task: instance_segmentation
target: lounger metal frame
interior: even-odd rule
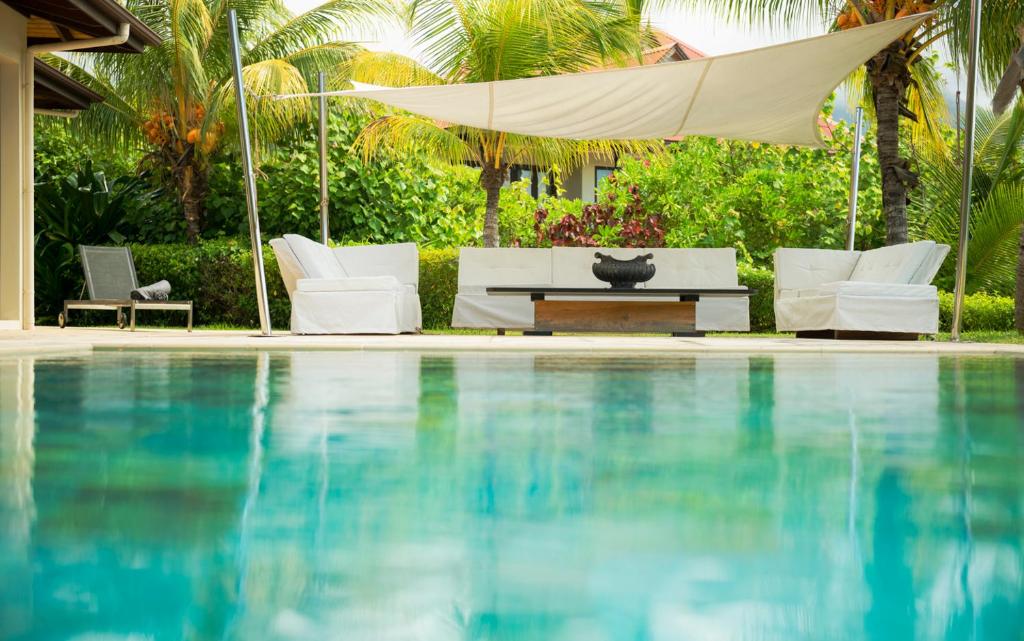
[[[193,304],[192,300],[182,301],[144,300],[122,299],[92,299],[92,275],[90,271],[84,248],[80,247],[80,254],[86,281],[84,289],[88,288],[90,299],[65,300],[63,304],[63,312],[58,319],[59,327],[64,328],[67,323],[70,310],[112,310],[117,312],[117,327],[123,329],[126,323],[123,310],[127,309],[130,313],[130,331],[134,331],[136,326],[136,311],[141,310],[162,310],[187,311],[187,331],[192,332],[193,314]],[[133,259],[130,248],[125,247],[123,251],[127,253],[132,289],[138,288],[138,282]]]

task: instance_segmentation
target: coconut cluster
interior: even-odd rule
[[[898,9],[892,18],[901,18],[933,10],[934,1],[928,0],[905,0],[897,3]],[[840,30],[846,30],[862,26],[861,20],[853,6],[848,6],[848,8],[838,16],[836,23]],[[886,16],[887,0],[871,0],[864,3],[876,16]]]
[[[141,126],[147,140],[152,144],[158,146],[176,145],[180,152],[184,152],[184,144],[195,146],[205,153],[210,153],[216,146],[224,130],[223,122],[207,126],[205,135],[202,131],[202,124],[206,116],[205,106],[197,103],[189,112],[184,131],[184,141],[179,132],[178,120],[171,114],[167,112],[156,112]]]

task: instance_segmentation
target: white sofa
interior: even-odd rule
[[[775,254],[775,314],[777,330],[798,332],[798,336],[819,337],[856,337],[857,333],[888,334],[893,338],[912,338],[919,334],[935,334],[938,330],[938,298],[936,288],[930,284],[950,249],[948,245],[938,245],[930,240],[880,248],[863,252],[813,249],[778,249]]]
[[[511,248],[462,248],[459,259],[458,290],[453,311],[452,328],[518,329],[529,330],[534,327],[534,308],[529,296],[488,295],[485,288],[503,286],[608,287],[591,272],[596,250],[620,259],[628,259],[640,254],[653,253],[656,272],[652,279],[638,287],[661,288],[739,288],[734,249],[605,249],[556,247],[543,249]],[[749,299],[745,296],[709,298],[698,301],[696,309],[696,330],[701,331],[749,331]]]
[[[413,243],[373,246],[356,246],[331,248],[302,236],[287,234],[271,242],[291,303],[291,332],[297,334],[394,334],[417,332],[421,327],[421,310],[418,292],[418,250]]]

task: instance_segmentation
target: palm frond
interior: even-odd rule
[[[356,81],[384,86],[401,87],[444,84],[444,80],[413,59],[396,53],[384,52],[363,51],[349,60],[347,65],[339,70],[344,77]]]
[[[243,63],[273,58],[282,58],[297,50],[307,50],[322,44],[326,41],[338,38],[343,29],[357,26],[365,28],[379,25],[381,17],[394,11],[393,6],[385,0],[331,0],[304,13],[294,17],[250,46],[243,57]]]
[[[396,114],[379,117],[366,126],[356,139],[353,149],[367,159],[377,156],[386,156],[391,154],[426,153],[444,162],[451,164],[459,164],[471,162],[481,162],[481,158],[469,143],[454,130],[448,129],[428,119],[412,115]]]

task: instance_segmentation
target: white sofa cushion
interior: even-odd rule
[[[305,277],[304,271],[298,261],[288,244],[283,238],[276,238],[268,241],[276,257],[279,270],[290,298],[295,289],[297,281]]]
[[[306,278],[316,279],[323,278],[344,278],[349,275],[338,261],[330,248],[300,235],[286,234],[283,237],[302,268]]]
[[[689,248],[687,249],[653,249],[648,251],[654,254],[655,275],[646,285],[650,288],[739,288],[735,248]]]
[[[651,263],[655,265],[655,275],[651,280],[637,286],[649,288],[720,288],[739,287],[734,248],[715,249],[711,248],[685,249],[608,248],[583,248],[553,247],[552,251],[552,285],[558,287],[605,287],[609,286],[595,277],[592,270],[596,262],[595,253],[599,252],[621,260],[629,260],[639,255],[654,254]]]
[[[517,286],[550,285],[552,281],[551,250],[547,249],[501,248],[463,248],[460,252],[458,282],[460,293],[485,293],[487,287],[506,286]]]
[[[928,256],[921,264],[910,281],[911,284],[928,285],[932,282],[950,251],[950,246],[943,244],[936,244],[932,249]]]
[[[372,277],[323,278],[311,279],[301,279],[297,281],[297,291],[310,292],[373,291],[386,291],[402,289],[404,285],[393,276],[376,276]]]
[[[921,266],[930,255],[936,244],[931,241],[922,241],[914,243],[888,246],[863,252],[848,280],[853,281],[879,283],[898,283],[909,284]]]
[[[937,291],[934,286],[893,283],[884,283],[849,281],[838,281],[824,284],[817,287],[797,290],[787,290],[799,298],[807,298],[831,296],[890,298],[931,298],[937,296]]]
[[[780,248],[774,253],[776,291],[795,290],[818,286],[823,283],[846,280],[850,277],[860,258],[860,252],[854,251],[829,250],[802,248]]]
[[[347,274],[353,277],[363,277],[388,275],[396,278],[404,284],[418,286],[419,272],[418,250],[415,243],[402,243],[398,244],[345,246],[334,248],[332,252]]]

